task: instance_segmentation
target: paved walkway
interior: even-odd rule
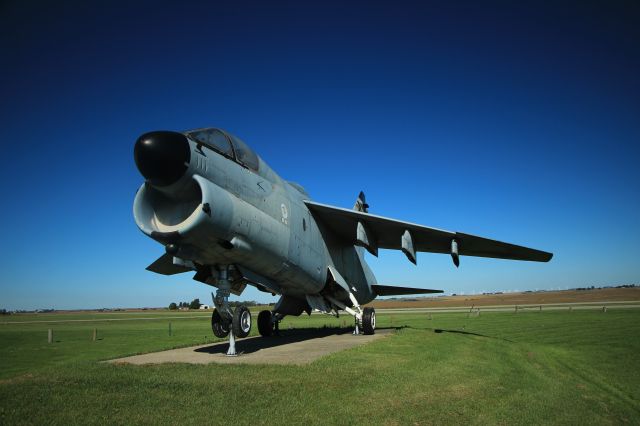
[[[339,351],[355,347],[392,334],[395,329],[378,329],[374,335],[352,335],[350,330],[342,329],[296,329],[281,331],[281,336],[274,337],[253,337],[236,340],[237,357],[227,357],[228,343],[224,342],[177,349],[110,360],[110,363],[123,363],[139,365],[169,363],[207,364],[212,363],[237,364],[294,364],[298,365],[307,364],[323,356]]]

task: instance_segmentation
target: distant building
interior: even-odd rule
[[[199,308],[199,309],[203,310],[207,310],[210,309],[210,306],[205,304],[201,304]]]

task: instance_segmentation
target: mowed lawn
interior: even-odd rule
[[[460,424],[640,424],[640,309],[610,309],[606,311],[484,313],[476,317],[460,313],[378,314],[378,327],[396,327],[398,332],[368,345],[330,355],[306,366],[206,365],[172,365],[140,366],[104,364],[100,360],[176,347],[214,342],[206,313],[170,313],[100,314],[91,318],[81,315],[49,315],[1,317],[0,321],[91,319],[96,322],[0,324],[0,424],[136,423],[237,424]],[[283,329],[351,325],[349,318],[313,317],[288,318],[281,324]],[[53,328],[55,343],[47,344],[47,328]],[[98,341],[92,341],[93,328],[98,330]],[[125,321],[104,321],[113,318],[134,319]]]

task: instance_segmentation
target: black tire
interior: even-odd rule
[[[241,305],[235,309],[233,316],[233,320],[232,325],[233,332],[236,337],[243,338],[248,336],[251,330],[251,315],[249,310],[245,306]]]
[[[212,330],[215,336],[219,338],[223,338],[228,336],[230,331],[230,325],[227,320],[226,322],[215,308],[212,314],[211,322]]]
[[[364,309],[362,320],[362,327],[364,335],[373,335],[375,332],[376,319],[375,318],[375,308],[368,307]]]
[[[264,337],[270,337],[273,333],[273,324],[271,320],[272,316],[271,312],[267,310],[264,310],[259,313],[257,322],[258,324],[258,328],[260,335]]]

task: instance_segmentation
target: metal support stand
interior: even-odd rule
[[[237,356],[235,345],[235,339],[233,331],[230,331],[229,347],[228,352],[227,350],[226,356],[233,357]]]

